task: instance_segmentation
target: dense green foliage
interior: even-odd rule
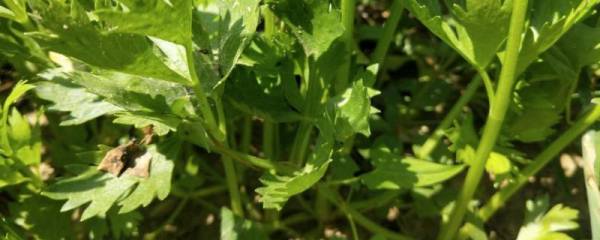
[[[558,239],[600,239],[600,134],[592,129],[600,116],[597,82],[600,77],[600,19],[596,0],[110,0],[2,0],[0,4],[0,92],[3,104],[0,113],[0,236],[9,239],[202,239],[393,239]]]

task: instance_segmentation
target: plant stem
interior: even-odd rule
[[[400,234],[396,233],[385,228],[379,225],[366,217],[356,210],[354,209],[344,202],[337,192],[332,191],[325,185],[321,186],[324,196],[333,204],[337,206],[343,212],[350,217],[359,225],[372,232],[383,236],[388,239],[401,240],[408,240],[413,238]]]
[[[371,62],[379,65],[381,70],[383,64],[390,45],[392,41],[403,12],[403,1],[399,0],[394,0],[390,9],[390,15],[384,26],[383,33],[378,40],[376,47],[373,54],[371,58]]]
[[[241,199],[237,176],[235,166],[233,160],[229,156],[222,154],[221,156],[225,172],[226,182],[230,196],[230,200],[231,204],[232,212],[237,215],[243,217],[244,215]],[[216,104],[218,116],[219,124],[219,129],[225,136],[227,135],[226,126],[226,120],[223,109],[222,103],[220,99],[216,99]],[[225,140],[223,143],[225,149],[227,149],[229,144]]]
[[[529,178],[533,176],[538,172],[576,138],[583,133],[586,129],[600,118],[600,105],[595,105],[591,111],[577,121],[557,139],[553,142],[528,165],[510,184],[493,195],[487,203],[478,211],[477,215],[486,222],[499,208],[503,207],[507,200],[515,193],[527,183]]]
[[[324,94],[321,85],[321,80],[316,76],[314,67],[315,63],[313,60],[308,60],[308,73],[304,75],[309,77],[307,79],[308,85],[305,97],[305,105],[303,115],[308,119],[312,119]],[[308,146],[310,141],[310,137],[313,127],[313,121],[303,120],[300,124],[293,144],[290,156],[291,162],[299,166],[303,164]]]
[[[275,22],[276,20],[275,16],[271,10],[266,6],[262,9],[262,13],[264,21],[264,31],[265,37],[269,38],[270,39],[272,38],[275,32],[276,26]]]
[[[243,124],[241,142],[239,150],[244,153],[249,153],[250,151],[252,132],[252,118],[251,116],[247,116],[243,118]]]
[[[461,96],[454,105],[428,139],[424,143],[419,149],[416,155],[419,158],[424,159],[428,159],[431,153],[437,146],[441,139],[444,135],[445,131],[450,127],[455,119],[459,116],[463,109],[472,98],[480,87],[482,82],[481,77],[477,76],[468,85]]]
[[[249,165],[267,170],[275,170],[279,172],[292,172],[297,169],[284,165],[280,165],[272,162],[268,159],[261,158],[239,152],[223,146],[216,144],[215,143],[212,147],[214,151],[238,161]]]
[[[346,52],[343,57],[343,62],[339,69],[335,84],[334,85],[335,89],[335,93],[342,93],[346,88],[348,84],[350,76],[351,66],[351,58],[353,50],[354,42],[353,36],[354,30],[355,8],[355,0],[341,0],[342,23],[344,27],[344,32],[341,38],[344,43]]]
[[[192,80],[192,84],[191,86],[196,96],[196,98],[199,102],[199,107],[205,122],[206,128],[215,138],[221,142],[225,140],[225,136],[222,132],[218,131],[217,124],[213,113],[210,105],[208,102],[207,96],[201,86],[201,84],[196,72],[193,54],[192,49],[192,45],[190,42],[186,48],[186,56],[189,70]]]
[[[469,203],[473,196],[478,186],[483,174],[485,163],[496,142],[502,126],[503,121],[511,99],[512,94],[512,90],[516,76],[517,65],[522,37],[526,16],[528,0],[522,0],[513,2],[513,7],[506,48],[506,52],[504,56],[504,65],[501,71],[496,94],[493,99],[492,104],[485,127],[483,132],[482,139],[477,149],[473,162],[468,172],[463,186],[447,223],[444,224],[438,238],[440,240],[449,240],[454,239],[456,232],[461,225]]]
[[[263,140],[262,142],[263,152],[266,159],[271,160],[271,162],[275,161],[275,153],[274,149],[275,139],[274,140],[275,132],[275,127],[276,125],[272,122],[268,120],[264,120],[263,125]],[[266,219],[276,225],[278,225],[279,219],[279,212],[275,210],[271,209],[265,209],[265,215]]]
[[[479,75],[482,79],[485,87],[487,96],[490,103],[489,106],[493,105],[493,103],[495,92],[493,84],[488,74],[484,69],[479,69],[478,67],[477,71]]]

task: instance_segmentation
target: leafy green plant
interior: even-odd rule
[[[577,213],[586,207],[557,204],[550,208],[550,201],[571,197],[566,191],[525,186],[541,171],[600,118],[600,106],[594,102],[600,65],[597,0],[446,0],[327,0],[18,0],[5,0],[0,5],[0,74],[0,93],[4,98],[0,126],[0,204],[0,232],[8,239],[188,239],[202,236],[225,239],[438,239],[484,239],[507,228],[506,238],[529,239],[570,239],[565,230],[580,238],[590,238],[584,227],[578,230]],[[598,236],[593,165],[593,132],[582,140],[593,236]],[[526,211],[522,227],[488,222],[520,190],[536,195],[547,192],[550,197],[511,205],[497,218]],[[549,177],[565,186],[571,183],[558,171]]]

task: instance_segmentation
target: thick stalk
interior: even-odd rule
[[[595,105],[591,111],[577,121],[557,139],[553,142],[528,165],[510,184],[493,195],[487,203],[478,211],[477,215],[482,219],[486,221],[509,200],[509,198],[513,195],[527,183],[529,178],[533,176],[538,172],[553,159],[567,146],[587,129],[587,128],[600,119],[600,105]]]
[[[390,9],[390,15],[384,26],[383,33],[378,40],[376,47],[372,56],[371,61],[373,63],[379,64],[380,70],[384,62],[385,57],[388,51],[390,45],[392,41],[403,12],[403,1],[399,0],[394,0]]]
[[[445,131],[450,127],[455,119],[459,116],[463,109],[472,98],[480,87],[482,82],[481,77],[475,77],[468,85],[461,97],[457,101],[438,126],[433,133],[425,142],[419,149],[416,156],[422,159],[428,159],[431,153],[437,146],[441,139],[444,135]]]
[[[353,35],[354,29],[355,7],[355,0],[341,0],[342,23],[344,27],[344,32],[341,38],[344,43],[346,52],[342,58],[343,63],[338,72],[335,84],[334,85],[335,89],[335,93],[342,93],[346,88],[348,84],[350,76],[351,66],[351,58],[353,50],[354,42]]]
[[[496,94],[495,94],[481,140],[477,149],[473,163],[470,167],[463,185],[449,219],[449,221],[444,224],[438,237],[439,240],[449,240],[454,239],[456,232],[461,225],[468,206],[478,186],[484,171],[485,163],[496,142],[501,129],[504,118],[512,96],[512,91],[516,75],[517,64],[522,37],[526,16],[528,0],[521,0],[513,2],[513,7],[506,48],[506,52],[504,56],[504,65],[501,71]]]

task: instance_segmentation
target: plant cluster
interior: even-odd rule
[[[597,0],[106,0],[3,0],[0,4],[0,91],[3,101],[0,116],[0,234],[7,239],[196,239],[200,237],[228,239],[520,239],[600,239],[600,133],[590,130],[600,117],[596,83],[600,76],[600,20]]]

